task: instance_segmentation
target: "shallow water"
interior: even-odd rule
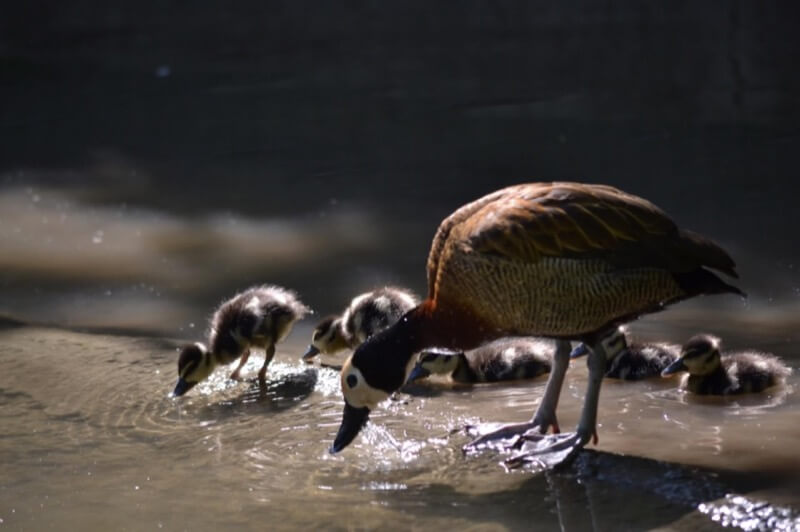
[[[348,449],[333,457],[326,452],[339,423],[342,404],[335,370],[304,365],[298,359],[310,330],[301,325],[279,349],[263,389],[255,382],[231,382],[222,369],[179,401],[167,396],[175,381],[176,341],[86,334],[62,330],[9,326],[0,332],[0,457],[0,517],[4,526],[18,530],[54,528],[203,530],[224,527],[263,529],[428,528],[446,526],[470,530],[541,529],[712,529],[725,521],[749,530],[800,527],[800,499],[796,477],[800,470],[800,451],[793,443],[800,433],[796,374],[785,388],[766,395],[729,400],[696,400],[674,389],[674,380],[604,384],[599,415],[600,444],[580,454],[572,465],[556,472],[506,471],[492,452],[465,457],[459,448],[469,440],[460,429],[467,424],[494,421],[519,421],[529,417],[543,391],[545,379],[507,385],[466,388],[420,386],[391,400],[375,411],[370,424]],[[558,413],[563,428],[576,423],[587,372],[580,361],[570,369]],[[798,358],[776,344],[773,349],[797,365]],[[254,376],[261,361],[255,355],[245,368]]]

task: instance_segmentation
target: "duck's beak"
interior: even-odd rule
[[[349,445],[367,422],[370,411],[368,407],[356,408],[345,402],[342,421],[333,444],[328,451],[332,454],[337,453]]]
[[[407,379],[406,383],[411,383],[419,379],[425,378],[430,376],[430,372],[420,364],[417,364],[412,371]]]
[[[183,395],[189,390],[197,383],[193,382],[188,382],[184,379],[179,377],[174,390],[172,393],[172,397],[178,397]]]
[[[570,354],[570,359],[578,358],[584,356],[588,355],[590,351],[585,343],[581,343],[575,348],[574,348]]]
[[[313,345],[309,345],[307,350],[302,356],[302,360],[307,362],[312,358],[315,356],[320,353],[319,349]]]
[[[683,359],[678,359],[667,367],[661,372],[661,377],[666,377],[676,373],[684,371],[688,371],[688,367],[684,364]]]

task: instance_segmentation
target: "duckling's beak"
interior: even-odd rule
[[[570,354],[570,359],[578,358],[589,354],[589,349],[585,343],[581,343],[575,348],[574,348]]]
[[[370,411],[368,407],[356,408],[345,402],[342,421],[333,444],[328,451],[332,454],[337,453],[349,445],[367,422]]]
[[[302,359],[304,361],[308,361],[315,356],[320,353],[319,349],[313,345],[309,345],[307,351],[303,354]]]
[[[661,377],[666,377],[676,373],[684,371],[688,371],[688,367],[684,364],[683,359],[678,359],[667,367],[661,372]]]
[[[419,379],[425,378],[430,376],[430,372],[420,364],[417,364],[412,371],[407,379],[406,383],[411,383]]]
[[[173,397],[178,397],[183,395],[194,386],[197,382],[188,382],[184,379],[179,377],[178,381],[172,394]]]

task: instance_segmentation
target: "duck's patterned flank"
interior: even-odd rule
[[[568,259],[548,258],[532,264],[469,253],[456,253],[451,255],[440,274],[448,276],[450,281],[439,297],[457,304],[467,304],[478,317],[490,322],[504,324],[504,334],[525,334],[573,337],[599,329],[616,321],[622,316],[655,310],[653,302],[668,303],[685,295],[669,272],[652,268],[614,269],[607,262]],[[508,305],[508,294],[497,291],[496,286],[515,287],[515,305]]]

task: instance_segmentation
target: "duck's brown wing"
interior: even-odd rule
[[[699,235],[678,229],[672,220],[652,203],[609,186],[572,183],[536,183],[510,187],[491,194],[462,207],[442,222],[435,238],[428,261],[429,290],[433,293],[433,284],[439,262],[451,246],[478,253],[498,256],[520,262],[536,262],[546,257],[585,259],[599,258],[619,268],[656,267],[677,273],[691,272],[706,266],[736,277],[734,261],[719,246]]]

